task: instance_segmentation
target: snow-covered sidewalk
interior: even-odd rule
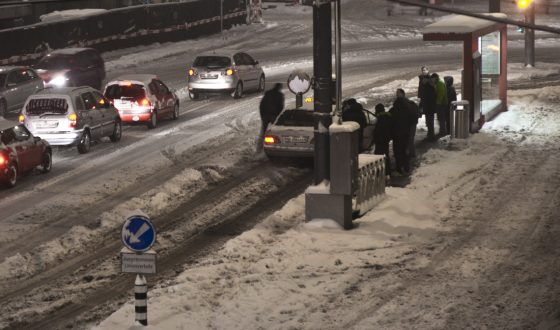
[[[344,231],[331,221],[304,222],[304,195],[295,198],[255,228],[229,241],[219,253],[188,267],[175,279],[167,283],[160,283],[149,291],[148,329],[341,329],[350,324],[354,328],[395,328],[395,323],[384,326],[382,321],[369,319],[370,326],[355,320],[368,320],[369,315],[363,315],[368,303],[378,294],[380,285],[386,288],[403,286],[400,279],[409,273],[421,271],[439,251],[444,240],[461,225],[453,219],[464,216],[478,205],[455,204],[459,198],[474,202],[484,197],[485,190],[480,188],[500,174],[487,168],[500,164],[506,151],[519,147],[546,151],[560,140],[560,86],[534,90],[509,91],[509,112],[500,115],[467,140],[440,140],[439,144],[422,155],[420,167],[412,174],[412,183],[405,188],[387,188],[385,199],[374,209],[356,221],[354,230]],[[139,329],[144,327],[134,325],[134,305],[131,301],[93,329]],[[558,66],[540,64],[541,69],[523,69],[519,66],[510,68],[510,78],[522,79],[558,71]],[[437,328],[441,321],[435,320],[423,328]]]

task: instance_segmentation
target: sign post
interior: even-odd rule
[[[303,95],[308,92],[311,87],[311,79],[308,74],[303,71],[299,70],[294,70],[289,76],[287,81],[288,89],[296,95],[296,108],[300,108],[303,104]]]
[[[135,320],[142,325],[147,326],[147,282],[143,274],[156,274],[156,265],[157,253],[151,249],[156,239],[156,232],[154,226],[146,215],[142,214],[135,214],[128,217],[123,225],[121,233],[121,239],[124,246],[121,252],[121,271],[124,273],[136,273],[135,288]]]

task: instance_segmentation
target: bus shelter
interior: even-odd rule
[[[461,92],[463,100],[469,101],[470,107],[470,130],[475,131],[499,112],[507,110],[507,24],[461,15],[451,15],[427,26],[422,30],[424,41],[458,41],[463,42]],[[507,18],[504,13],[491,13],[490,15],[501,18]]]

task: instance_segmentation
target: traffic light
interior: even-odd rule
[[[532,4],[533,0],[516,0],[517,5],[519,9],[525,10],[527,8]]]

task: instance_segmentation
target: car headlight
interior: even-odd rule
[[[59,87],[67,86],[66,85],[69,79],[62,75],[60,75],[55,77],[49,82],[49,85],[53,85]]]

